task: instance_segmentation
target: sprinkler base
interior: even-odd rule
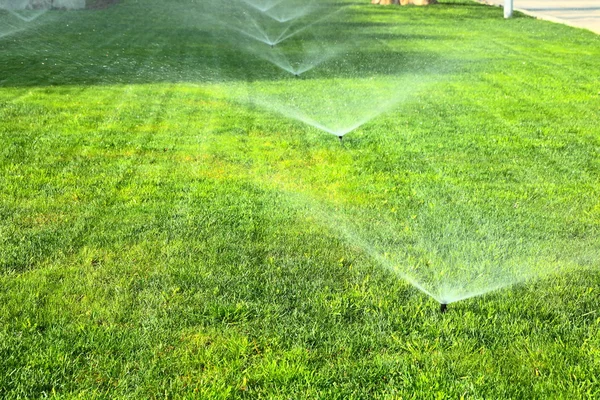
[[[446,313],[447,311],[447,304],[445,303],[441,303],[440,306],[440,312],[442,313]]]

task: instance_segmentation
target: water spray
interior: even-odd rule
[[[446,313],[447,311],[447,304],[445,303],[441,303],[440,306],[440,312],[442,313]]]

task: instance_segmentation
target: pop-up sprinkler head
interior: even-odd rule
[[[293,75],[297,78],[298,78],[301,76],[297,73],[296,73]]]
[[[440,306],[440,312],[442,313],[446,313],[447,311],[447,304],[445,303],[441,303]]]
[[[274,44],[270,44],[270,47],[273,48],[274,48],[275,45]]]
[[[342,144],[343,142],[343,135],[338,136],[339,139]]]

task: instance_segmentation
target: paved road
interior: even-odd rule
[[[590,30],[596,33],[600,34],[600,0],[514,0],[514,9],[534,17]],[[504,0],[480,0],[486,4],[504,5]]]

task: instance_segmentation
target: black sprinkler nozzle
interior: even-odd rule
[[[300,75],[296,73],[293,75],[297,78],[299,78]]]
[[[441,303],[440,306],[440,312],[442,313],[446,313],[447,311],[447,304],[445,303]]]
[[[342,144],[343,142],[343,135],[338,136],[339,139]]]

